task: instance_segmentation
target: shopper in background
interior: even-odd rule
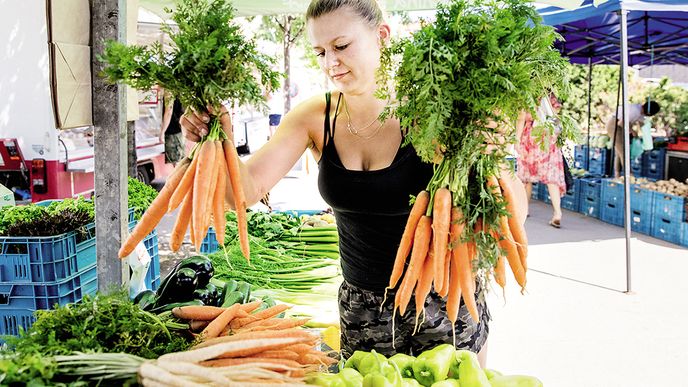
[[[173,99],[168,95],[163,96],[163,116],[160,137],[160,141],[164,143],[165,149],[165,162],[175,165],[185,157],[185,149],[184,138],[180,124],[180,120],[184,112],[181,104],[178,99]]]
[[[622,107],[620,106],[615,116],[610,117],[606,125],[606,130],[609,137],[614,143],[614,176],[618,177],[623,169],[624,155],[624,125],[622,117]],[[647,103],[641,104],[628,104],[628,110],[629,132],[631,142],[636,135],[638,135],[637,130],[634,126],[634,124],[643,122],[645,118],[656,114],[660,111],[660,107],[658,103],[654,101],[648,101]]]
[[[446,300],[433,291],[425,301],[426,319],[413,336],[415,305],[410,305],[406,315],[393,320],[393,291],[383,306],[384,291],[390,277],[397,249],[410,211],[409,197],[425,189],[433,173],[433,166],[421,161],[412,146],[402,147],[403,133],[396,118],[378,119],[387,102],[376,98],[376,70],[380,64],[381,47],[390,39],[390,28],[375,0],[312,0],[307,12],[307,25],[312,47],[322,69],[337,90],[312,97],[285,114],[272,139],[240,167],[248,204],[256,202],[286,174],[306,149],[310,149],[319,165],[318,183],[321,195],[334,211],[338,227],[343,280],[339,293],[342,356],[347,357],[355,350],[375,350],[387,356],[397,352],[417,354],[442,343],[452,343],[452,325],[446,315]],[[456,329],[456,346],[477,352],[484,365],[490,316],[485,300],[484,287],[479,283],[476,296],[480,318],[479,324],[473,321],[463,303],[460,308]],[[182,117],[182,124],[189,139],[197,141],[207,133],[208,115],[199,113]],[[521,184],[506,171],[501,177],[514,186],[517,219],[524,222],[526,201]],[[231,130],[227,115],[219,114],[226,132]]]
[[[563,158],[561,150],[557,145],[557,136],[561,130],[558,121],[554,121],[555,129],[553,135],[546,135],[542,138],[532,135],[533,127],[545,120],[551,120],[553,116],[561,110],[561,105],[555,95],[551,94],[547,97],[543,97],[536,119],[532,117],[530,113],[523,113],[517,125],[517,137],[519,141],[517,147],[518,158],[517,165],[517,174],[520,180],[525,184],[528,197],[532,194],[532,183],[546,184],[550,196],[553,209],[553,214],[549,224],[556,228],[560,228],[562,216],[561,205],[561,199],[566,193]]]

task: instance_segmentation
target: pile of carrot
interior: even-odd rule
[[[488,229],[480,219],[471,225],[459,208],[453,205],[451,191],[445,187],[439,188],[432,194],[425,190],[418,194],[412,207],[398,250],[387,290],[395,289],[394,314],[398,308],[401,315],[405,314],[411,298],[415,292],[416,324],[424,307],[425,300],[432,289],[446,299],[446,307],[449,320],[455,324],[462,299],[475,323],[480,321],[475,296],[476,271],[474,267],[480,253],[475,238],[483,232],[492,234],[502,251],[491,271],[496,281],[503,289],[505,285],[505,258],[523,292],[526,282],[527,237],[523,226],[511,214],[515,214],[513,191],[507,182],[493,176],[487,180],[487,186],[495,196],[505,201],[508,214],[499,216],[499,229]]]
[[[137,244],[155,228],[165,214],[180,208],[170,239],[170,246],[173,251],[179,250],[187,230],[190,230],[190,239],[198,251],[212,221],[216,234],[216,238],[220,246],[224,246],[226,220],[225,215],[225,197],[228,188],[232,190],[237,218],[239,239],[242,253],[248,261],[250,254],[247,225],[245,196],[242,188],[238,155],[234,145],[220,128],[214,128],[175,169],[158,195],[148,208],[119,251],[119,258],[127,257],[135,248]],[[214,120],[218,126],[220,120]]]
[[[186,306],[173,309],[172,314],[179,319],[187,321],[194,331],[199,332],[200,343],[192,349],[202,352],[208,348],[231,343],[249,343],[267,341],[270,345],[257,345],[237,351],[214,352],[212,356],[198,358],[198,364],[207,367],[253,366],[280,373],[293,378],[301,378],[308,372],[316,370],[323,365],[327,366],[336,363],[335,359],[316,349],[320,337],[300,328],[309,319],[285,318],[276,318],[282,313],[288,310],[289,306],[281,304],[255,312],[262,302],[256,301],[245,304],[235,304],[227,308],[207,306]]]

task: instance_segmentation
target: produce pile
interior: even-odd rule
[[[181,206],[170,240],[170,246],[174,251],[178,250],[188,228],[193,243],[198,251],[212,221],[218,242],[224,245],[225,195],[229,189],[237,212],[239,237],[242,254],[248,259],[250,255],[246,221],[246,204],[239,171],[240,163],[231,135],[222,130],[221,120],[227,119],[226,124],[232,126],[228,113],[221,113],[223,100],[239,106],[264,106],[263,91],[277,89],[279,76],[271,69],[272,59],[259,52],[254,43],[243,36],[239,27],[234,21],[234,9],[227,0],[183,0],[178,2],[171,18],[175,23],[174,27],[165,24],[161,28],[171,39],[173,47],[167,52],[159,42],[149,46],[128,46],[115,41],[109,42],[101,58],[106,64],[104,72],[110,82],[122,82],[138,89],[147,90],[157,84],[173,95],[188,109],[210,112],[209,133],[194,147],[189,156],[179,163],[158,196],[149,207],[120,250],[120,258],[128,256],[139,242],[158,224],[163,215]]]
[[[408,132],[405,143],[412,145],[424,161],[435,163],[435,172],[425,191],[417,195],[399,247],[388,289],[397,288],[394,304],[403,315],[415,288],[416,300],[421,303],[432,286],[440,295],[448,295],[447,310],[450,321],[456,321],[461,296],[475,322],[479,318],[474,298],[475,276],[484,282],[492,275],[500,286],[505,286],[505,257],[522,291],[526,284],[527,238],[522,224],[513,217],[515,213],[514,188],[502,175],[508,170],[506,144],[515,140],[514,123],[523,111],[534,111],[547,93],[565,94],[566,61],[552,45],[558,37],[552,26],[545,26],[532,4],[523,0],[452,0],[446,5],[439,4],[435,22],[426,24],[409,38],[395,43],[384,52],[379,78],[383,86],[395,82],[394,94],[382,87],[377,96],[389,100],[393,105],[387,113],[394,115]]]
[[[227,213],[227,240],[222,249],[209,255],[216,271],[215,276],[222,280],[240,280],[251,284],[254,288],[284,290],[297,293],[308,292],[318,285],[330,282],[339,275],[338,246],[338,236],[336,226],[323,220],[321,216],[306,217],[300,219],[288,213],[271,213],[248,211],[248,231],[250,247],[250,262],[246,261],[241,254],[241,246],[237,239],[230,237],[236,228],[236,215],[232,212]],[[310,298],[306,294],[304,300]],[[332,220],[327,215],[325,219]]]
[[[684,183],[672,178],[668,180],[663,180],[651,181],[645,178],[636,178],[631,176],[629,180],[631,184],[637,184],[641,188],[672,195],[684,197],[688,198],[688,178]],[[623,184],[624,179],[622,177],[613,180]]]
[[[456,350],[452,345],[443,344],[426,351],[415,357],[403,354],[397,354],[388,358],[376,352],[355,351],[339,370],[338,374],[324,373],[310,374],[306,380],[308,384],[326,387],[356,387],[360,386],[417,387],[423,386],[430,387],[537,387],[544,385],[537,378],[523,375],[504,375],[494,370],[481,368],[476,354],[467,350]]]

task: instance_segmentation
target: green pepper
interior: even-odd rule
[[[403,378],[402,381],[402,387],[421,387],[422,385],[412,378]]]
[[[489,381],[492,387],[542,387],[543,383],[538,379],[534,377],[530,376],[520,375],[496,375]]]
[[[221,306],[225,308],[235,304],[237,303],[241,303],[243,299],[244,295],[240,292],[236,290],[226,294],[223,302]]]
[[[446,379],[448,375],[451,362],[452,362],[455,350],[451,344],[443,344],[422,353],[416,359],[413,364],[413,372],[415,379],[419,381],[423,386],[429,387],[434,383]]]
[[[360,387],[363,382],[363,376],[359,372],[352,368],[342,368],[337,375],[344,383],[346,387]]]
[[[242,304],[247,303],[250,297],[251,291],[250,284],[245,282],[239,282],[239,284],[237,288],[237,291],[241,292],[243,296],[242,300],[240,301]]]
[[[501,372],[491,369],[484,369],[484,371],[488,379],[489,380],[493,379],[496,376],[501,376],[502,374]]]
[[[357,369],[363,376],[376,371],[384,375],[387,372],[393,369],[393,366],[389,362],[384,355],[378,353],[373,350],[361,359]]]
[[[395,385],[394,383],[385,377],[382,373],[375,371],[364,376],[362,383],[362,387],[394,387]]]
[[[342,379],[336,374],[317,373],[308,376],[305,380],[307,384],[325,387],[347,387]]]
[[[462,387],[490,387],[491,385],[485,373],[481,368],[476,354],[467,350],[458,350],[454,353],[459,363],[458,375],[461,382]]]
[[[389,358],[389,361],[395,363],[398,367],[403,378],[413,378],[413,370],[412,365],[416,358],[412,356],[400,353],[398,353]]]
[[[456,379],[448,379],[434,383],[431,387],[461,387],[460,381]]]
[[[205,287],[209,283],[211,279],[214,274],[214,269],[212,263],[208,257],[201,255],[193,256],[183,259],[178,265],[179,269],[185,268],[189,268],[195,271],[197,275],[197,281],[199,287]]]
[[[363,358],[369,354],[368,352],[356,350],[346,361],[344,365],[345,368],[352,368],[360,371],[359,368],[360,363]]]
[[[183,302],[173,303],[157,306],[148,311],[152,312],[150,313],[158,314],[169,311],[177,307],[192,306],[201,306],[205,304],[199,300],[192,300]]]

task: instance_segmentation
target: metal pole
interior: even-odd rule
[[[587,150],[585,153],[585,161],[586,169],[589,169],[589,164],[590,142],[591,117],[591,101],[592,95],[591,97],[592,87],[592,55],[588,59],[589,72],[588,75],[588,102],[587,106],[588,110],[587,133]]]
[[[98,280],[99,290],[104,291],[120,285],[129,277],[128,265],[117,257],[121,242],[127,231],[127,142],[126,97],[125,87],[107,84],[100,74],[104,65],[97,59],[97,55],[103,52],[105,40],[118,40],[124,42],[126,35],[126,17],[127,11],[126,0],[90,0],[91,13],[92,73],[95,173],[96,231],[96,245]]]
[[[627,282],[626,289],[627,294],[631,292],[631,251],[630,247],[631,229],[630,188],[629,179],[630,181],[630,138],[628,116],[628,67],[627,16],[628,10],[620,10],[621,22],[621,56],[620,60],[621,68],[623,102],[622,107],[622,112],[624,140],[624,213],[625,238],[626,246],[626,278]]]

